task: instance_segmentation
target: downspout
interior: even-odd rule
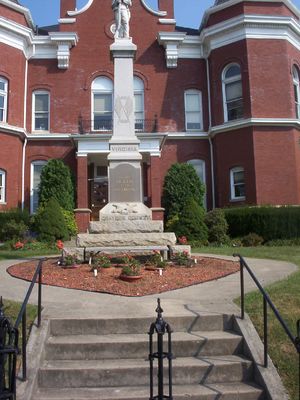
[[[25,72],[24,93],[24,115],[23,126],[25,134],[25,137],[23,145],[22,156],[22,170],[21,197],[21,203],[22,211],[24,210],[25,200],[25,161],[26,155],[27,137],[26,132],[27,112],[27,96],[28,76],[28,60],[26,57]]]
[[[209,64],[208,57],[207,55],[206,61],[207,81],[208,102],[209,125],[208,133],[208,137],[210,148],[211,168],[211,174],[212,194],[212,208],[215,209],[215,189],[214,168],[214,162],[213,145],[212,140],[210,134],[212,125],[211,110],[211,100],[210,83]]]

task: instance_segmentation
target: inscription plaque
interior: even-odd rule
[[[121,163],[115,167],[110,169],[110,202],[141,202],[141,185],[140,168],[137,168],[127,163]]]

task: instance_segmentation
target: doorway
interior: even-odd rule
[[[90,164],[90,175],[89,179],[90,189],[90,208],[92,212],[91,215],[91,221],[99,221],[99,212],[108,202],[108,181],[107,166],[101,166],[94,164]]]

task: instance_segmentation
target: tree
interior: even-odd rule
[[[41,180],[39,188],[39,204],[43,206],[52,198],[56,199],[61,207],[66,210],[73,211],[75,204],[75,200],[74,202],[75,195],[71,172],[69,167],[65,165],[63,161],[58,159],[52,159],[46,164],[42,170],[41,175]]]
[[[205,191],[205,187],[201,182],[193,166],[188,164],[180,163],[176,163],[171,166],[165,177],[163,189],[162,205],[165,209],[165,215],[166,221],[180,216],[190,198],[194,199],[197,204],[201,207],[203,207],[203,196]]]

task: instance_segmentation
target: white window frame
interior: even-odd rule
[[[184,91],[184,98],[185,118],[185,127],[186,131],[202,131],[203,129],[203,122],[202,97],[202,93],[200,90],[194,89],[189,89]],[[187,99],[188,95],[198,95],[199,99],[200,109],[198,110],[193,110],[191,111],[187,109]],[[194,113],[192,114],[198,113],[199,117],[199,121],[200,127],[198,128],[192,129],[188,127],[188,115],[192,113]]]
[[[240,201],[245,200],[246,197],[244,196],[236,196],[235,191],[236,186],[240,185],[244,185],[244,190],[245,188],[245,171],[243,167],[239,166],[230,169],[230,195],[231,193],[230,200],[233,201]],[[235,183],[235,174],[241,172],[243,172],[244,176],[244,182],[242,183]]]
[[[3,117],[4,118],[0,119],[0,122],[6,123],[7,121],[7,109],[8,91],[8,81],[4,77],[0,76],[0,82],[3,83],[4,83],[4,90],[1,90],[0,88],[0,96],[4,98],[3,111]]]
[[[294,94],[295,108],[296,118],[300,119],[300,86],[299,73],[298,69],[294,64],[292,74],[293,72],[293,82]]]
[[[109,78],[105,76],[97,76],[92,83],[91,90],[91,127],[92,131],[108,131],[112,130],[113,122],[113,81]],[[106,94],[111,95],[111,101],[112,107],[111,111],[104,111],[103,115],[107,114],[111,114],[111,128],[109,127],[101,129],[95,129],[95,120],[94,99],[94,95],[97,94]],[[105,88],[105,83],[106,84],[111,87],[109,88]],[[102,85],[101,80],[103,83],[103,87],[100,86]]]
[[[206,164],[204,160],[200,159],[190,159],[192,160],[188,160],[187,163],[188,164],[192,165],[195,169],[198,176],[201,182],[204,184],[205,188],[205,192],[203,198],[203,205],[206,210],[207,208],[207,200],[206,181]],[[196,168],[198,167],[196,166],[201,165],[201,168],[202,174],[199,174],[199,169]]]
[[[136,76],[134,76],[134,102],[135,122],[135,130],[138,131],[143,131],[145,127],[145,121],[144,92],[144,83],[142,79]],[[137,111],[136,106],[136,96],[141,96],[142,101],[141,99],[142,109]],[[136,118],[138,114],[142,116],[142,118]]]
[[[48,163],[47,162],[46,160],[36,160],[32,162],[31,161],[30,178],[30,213],[33,214],[36,212],[36,209],[34,209],[35,203],[35,196],[37,196],[38,198],[37,189],[33,187],[34,179],[34,172],[35,166],[44,166]]]
[[[2,177],[2,186],[0,186],[0,204],[5,204],[6,202],[6,172],[4,170],[0,169],[0,174]]]
[[[222,88],[223,100],[224,122],[227,122],[232,121],[243,118],[243,116],[241,116],[237,118],[233,118],[229,119],[228,116],[228,104],[229,102],[226,97],[226,85],[232,83],[236,82],[240,82],[241,88],[241,92],[242,90],[242,80],[241,67],[239,64],[235,63],[231,63],[224,68],[222,74]],[[240,72],[240,73],[229,78],[226,78],[226,74],[231,67],[238,67]],[[243,94],[242,92],[242,97],[231,100],[230,102],[241,100],[243,108],[244,108],[244,103]]]
[[[50,132],[50,92],[46,90],[34,90],[32,94],[32,131],[35,132],[39,132],[46,133]],[[43,111],[43,113],[47,114],[48,118],[48,129],[36,129],[36,116],[35,103],[36,95],[48,95],[48,109],[47,111]]]

